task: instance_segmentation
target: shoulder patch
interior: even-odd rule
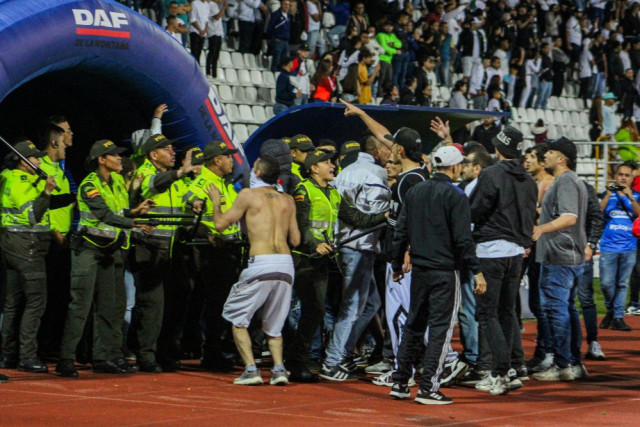
[[[86,193],[87,197],[92,198],[93,198],[100,195],[100,193],[98,189],[94,188],[91,188],[86,191]]]
[[[297,202],[303,202],[305,199],[305,194],[297,194],[296,196],[295,194],[294,200]]]

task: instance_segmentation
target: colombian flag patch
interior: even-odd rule
[[[301,195],[296,195],[294,199],[297,202],[303,202],[305,199],[305,195],[303,194],[299,194]]]
[[[93,198],[99,195],[101,195],[100,194],[99,190],[94,188],[95,189],[88,190],[86,193],[89,198]]]

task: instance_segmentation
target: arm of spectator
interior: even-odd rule
[[[312,3],[316,6],[317,10],[317,13],[312,13],[314,14],[309,13],[309,16],[313,21],[318,22],[321,20],[322,15],[321,11],[322,7],[318,1],[319,0],[308,0],[308,2]]]
[[[357,116],[361,119],[377,140],[384,144],[387,148],[391,149],[393,143],[384,137],[390,134],[389,130],[383,125],[379,123],[372,118],[361,109],[352,104],[341,99],[340,102],[346,106],[344,115],[346,117],[353,116]]]
[[[431,131],[435,133],[444,143],[446,145],[452,145],[453,141],[450,134],[450,130],[449,121],[443,122],[437,115],[434,120],[431,121],[430,126]]]
[[[372,214],[367,214],[360,211],[343,200],[340,204],[338,215],[338,218],[349,225],[362,229],[372,227],[382,223],[386,221],[386,213]]]
[[[497,189],[490,176],[481,172],[475,189],[470,198],[471,221],[475,224],[476,229],[480,228],[489,218],[495,211],[497,199]]]
[[[150,129],[153,135],[160,134],[162,133],[162,122],[161,120],[163,115],[168,109],[167,104],[159,104],[154,111],[153,117],[152,117]]]
[[[640,206],[637,201],[629,187],[626,187],[624,191],[622,192],[626,197],[629,201],[629,203],[631,206],[633,210],[634,215],[637,217],[640,213]]]
[[[571,227],[577,223],[577,216],[570,214],[562,214],[561,216],[550,222],[543,224],[539,226],[534,226],[533,236],[532,237],[533,241],[537,241],[541,236],[542,234],[559,231]]]
[[[212,19],[216,21],[220,20],[224,15],[225,12],[229,5],[229,4],[228,0],[225,0],[223,4],[218,13],[212,16]]]
[[[392,55],[396,54],[396,50],[393,46],[389,46],[389,44],[384,41],[386,34],[382,33],[380,33],[376,36],[376,40],[380,43],[378,44],[383,48],[385,53],[392,56]]]

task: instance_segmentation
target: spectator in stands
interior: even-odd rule
[[[539,118],[533,127],[531,132],[533,133],[535,143],[538,144],[545,143],[547,139],[547,128],[544,123],[543,119]]]
[[[347,70],[347,74],[342,81],[342,91],[341,98],[346,101],[351,102],[358,101],[361,93],[361,87],[359,81],[359,63],[354,63],[349,66]]]
[[[501,38],[499,42],[499,47],[495,50],[493,54],[493,58],[500,60],[499,65],[497,68],[504,82],[509,82],[509,57],[510,47],[509,40],[505,38]],[[496,68],[493,64],[491,68]]]
[[[340,54],[337,65],[338,69],[338,81],[341,82],[345,77],[347,73],[349,66],[353,64],[357,64],[361,47],[362,47],[362,40],[360,36],[358,36],[351,39],[350,43],[345,50],[343,50]]]
[[[417,80],[415,76],[407,77],[405,86],[400,91],[400,105],[419,105],[416,95],[418,85]],[[423,99],[426,97],[422,94]],[[430,98],[428,101],[430,102]]]
[[[302,43],[298,49],[298,56],[293,61],[291,73],[295,78],[297,83],[295,91],[301,95],[296,97],[296,105],[303,105],[308,103],[310,92],[310,79],[307,67],[307,62],[306,62],[310,52],[308,45],[306,43]]]
[[[625,76],[622,80],[620,86],[621,99],[620,104],[624,117],[633,117],[634,106],[640,99],[639,93],[634,80],[634,71],[631,67],[625,70]]]
[[[613,107],[615,103],[616,97],[612,92],[608,92],[602,97],[604,104],[602,107],[602,135],[606,137],[608,140],[612,140],[614,135],[616,134],[616,124],[615,111]]]
[[[537,88],[538,74],[540,72],[542,63],[540,51],[534,49],[529,52],[528,58],[525,63],[525,84],[521,92],[519,107],[524,108],[530,106],[530,99],[532,99],[536,88]]]
[[[166,20],[167,24],[165,28],[169,34],[173,37],[180,43],[182,43],[182,35],[188,33],[188,29],[183,25],[181,20],[174,15],[169,15]]]
[[[271,71],[276,72],[280,59],[284,56],[289,56],[289,43],[291,36],[291,15],[289,15],[290,4],[290,0],[282,0],[280,9],[271,14],[266,33],[270,40],[272,57]]]
[[[393,84],[403,88],[406,83],[406,79],[410,56],[409,55],[409,46],[408,33],[406,27],[409,21],[409,17],[406,13],[402,12],[398,16],[394,32],[400,43],[399,51],[392,58],[392,76]]]
[[[452,109],[467,109],[467,100],[466,95],[468,86],[466,82],[461,79],[456,82],[454,86],[453,92],[449,101],[448,107]],[[454,141],[459,141],[459,140],[454,137]]]
[[[190,24],[189,31],[190,46],[191,52],[199,64],[205,38],[207,36],[208,30],[210,11],[209,5],[202,0],[194,0],[191,4],[191,11],[189,15],[189,20]]]
[[[608,188],[601,200],[600,205],[604,213],[605,225],[600,245],[600,258],[601,288],[605,297],[606,315],[599,327],[605,329],[610,327],[614,330],[625,331],[632,330],[624,321],[624,314],[628,284],[636,260],[637,240],[631,233],[631,227],[634,220],[640,213],[640,205],[638,205],[640,194],[630,189],[633,178],[632,170],[627,164],[621,164],[616,169],[614,178],[616,186],[621,189]]]
[[[365,48],[371,52],[373,56],[373,64],[369,68],[370,75],[376,67],[381,69],[380,60],[380,55],[384,55],[385,51],[376,39],[376,31],[374,26],[369,26],[367,32],[361,34],[362,42],[362,48]],[[380,71],[378,71],[378,75],[371,86],[372,94],[372,98],[377,98],[378,94],[379,79]]]
[[[368,18],[365,13],[365,4],[361,1],[357,1],[353,9],[353,12],[348,21],[346,29],[346,34],[350,34],[354,29],[359,34],[365,31],[369,25]]]
[[[283,57],[281,60],[281,71],[277,78],[276,85],[275,103],[273,107],[274,113],[277,115],[291,107],[294,106],[295,102],[297,96],[301,96],[301,93],[296,94],[294,91],[294,86],[291,82],[290,73],[293,66],[293,59],[289,57]]]
[[[339,0],[337,4],[336,4],[327,0],[323,0],[324,5],[334,14],[335,24],[327,33],[328,38],[331,46],[334,50],[338,48],[340,38],[345,33],[347,24],[350,17],[350,2],[347,0]]]
[[[469,81],[469,94],[472,100],[473,108],[477,110],[485,110],[488,101],[487,97],[486,88],[489,82],[489,76],[488,72],[491,62],[491,58],[488,54],[482,58],[482,62],[474,65],[470,80]]]
[[[214,79],[217,78],[217,65],[222,43],[224,32],[221,18],[222,19],[229,4],[227,0],[212,0],[208,2],[209,10],[209,22],[207,35],[208,43],[208,50],[206,60],[206,74]]]
[[[402,43],[393,32],[393,23],[390,21],[386,21],[383,26],[383,31],[377,34],[376,39],[385,51],[385,55],[380,55],[381,67],[379,79],[379,92],[383,97],[390,92],[390,88],[393,86],[398,86],[393,83],[392,57],[403,52],[399,49],[402,47]]]
[[[573,72],[576,68],[580,59],[583,43],[583,34],[581,26],[581,22],[583,11],[574,7],[572,15],[568,20],[566,24],[566,48],[569,53],[571,61],[569,65],[569,80],[573,82]]]
[[[291,0],[290,5],[289,14],[291,18],[290,36],[289,43],[289,51],[293,52],[297,51],[299,46],[301,42],[301,36],[304,31],[305,25],[305,17],[304,12],[300,9],[298,0]]]
[[[551,52],[553,76],[552,95],[557,97],[562,96],[563,88],[564,88],[565,72],[570,61],[569,57],[562,49],[562,37],[555,37],[553,40],[553,47]]]
[[[541,68],[539,74],[539,85],[538,92],[534,108],[546,110],[547,108],[547,103],[552,91],[553,86],[554,72],[552,67],[551,48],[550,44],[544,44],[540,52],[541,60]]]
[[[509,63],[509,76],[508,85],[507,100],[510,105],[515,105],[514,102],[516,85],[518,80],[521,79],[522,69],[525,59],[525,50],[519,47],[515,47],[512,53]]]
[[[311,80],[311,84],[315,87],[315,91],[313,94],[313,101],[323,101],[328,102],[334,99],[335,93],[337,87],[336,78],[333,72],[333,63],[328,59],[323,59],[319,64],[316,72]]]
[[[253,44],[253,40],[255,20],[255,11],[263,5],[260,0],[239,0],[237,9],[239,30],[239,53],[249,53]]]
[[[624,117],[622,120],[621,125],[614,137],[616,142],[624,143],[625,142],[639,142],[640,138],[637,127],[632,117]],[[630,161],[634,162],[638,161],[639,150],[637,145],[632,145],[622,144],[618,146],[618,156],[623,162]]]
[[[562,15],[560,12],[560,5],[556,2],[550,6],[549,10],[546,11],[544,17],[545,29],[545,33],[547,37],[555,38],[560,35],[560,26],[563,21]]]
[[[380,65],[375,66],[371,74],[369,71],[374,62],[374,54],[365,48],[361,49],[359,56],[358,69],[357,73],[360,90],[358,101],[359,104],[367,104],[373,102],[372,91],[371,87],[377,78],[380,71]]]
[[[591,141],[597,141],[602,134],[603,118],[603,104],[601,96],[596,96],[592,101],[589,113],[589,120],[591,127],[589,131],[589,137]]]
[[[316,55],[316,48],[320,57],[323,55],[326,49],[324,40],[320,37],[320,33],[322,21],[322,6],[319,0],[306,0],[307,12],[307,43],[309,46],[312,56]]]
[[[430,57],[424,57],[420,59],[420,68],[416,69],[415,74],[417,81],[416,95],[418,104],[416,105],[425,105],[423,91],[426,86],[431,86],[431,95],[432,99],[439,99],[440,95],[437,84],[437,80],[435,70],[436,65],[435,62],[435,58],[428,56]]]
[[[446,87],[451,87],[451,69],[452,47],[452,36],[449,31],[449,22],[440,22],[440,30],[437,36],[439,49],[440,61],[437,67],[437,73],[440,83]]]
[[[470,79],[474,66],[480,66],[480,60],[485,54],[481,36],[478,30],[478,25],[481,21],[474,17],[472,20],[467,20],[463,26],[463,31],[461,32],[457,47],[461,58],[462,69],[463,77]]]
[[[480,143],[486,148],[489,153],[494,154],[495,152],[495,147],[491,140],[500,132],[500,127],[496,123],[493,116],[488,116],[482,119],[483,123],[475,127],[471,136],[471,140],[476,141]]]
[[[164,13],[167,17],[171,15],[176,16],[182,23],[177,24],[187,30],[187,32],[181,32],[182,36],[181,38],[183,46],[187,47],[188,35],[189,17],[188,13],[190,12],[192,8],[188,0],[164,0]]]
[[[607,82],[610,91],[611,91],[618,96],[622,96],[621,87],[621,83],[625,76],[625,69],[620,54],[622,47],[621,43],[617,41],[614,41],[607,44],[607,51],[609,54],[607,55],[608,63],[607,68],[608,72],[607,77]]]
[[[606,49],[605,42],[605,38],[601,31],[595,35],[595,36],[589,48],[593,56],[593,60],[595,63],[595,69],[597,70],[594,74],[594,78],[592,80],[589,98],[591,98],[596,95],[602,95],[605,91],[607,70],[608,66],[605,50]]]

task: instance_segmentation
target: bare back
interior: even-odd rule
[[[269,254],[290,254],[289,243],[293,246],[299,245],[300,236],[295,215],[295,207],[293,199],[290,195],[277,192],[272,187],[263,187],[243,190],[242,193],[247,192],[246,196],[248,205],[244,217],[250,244],[250,256]]]

